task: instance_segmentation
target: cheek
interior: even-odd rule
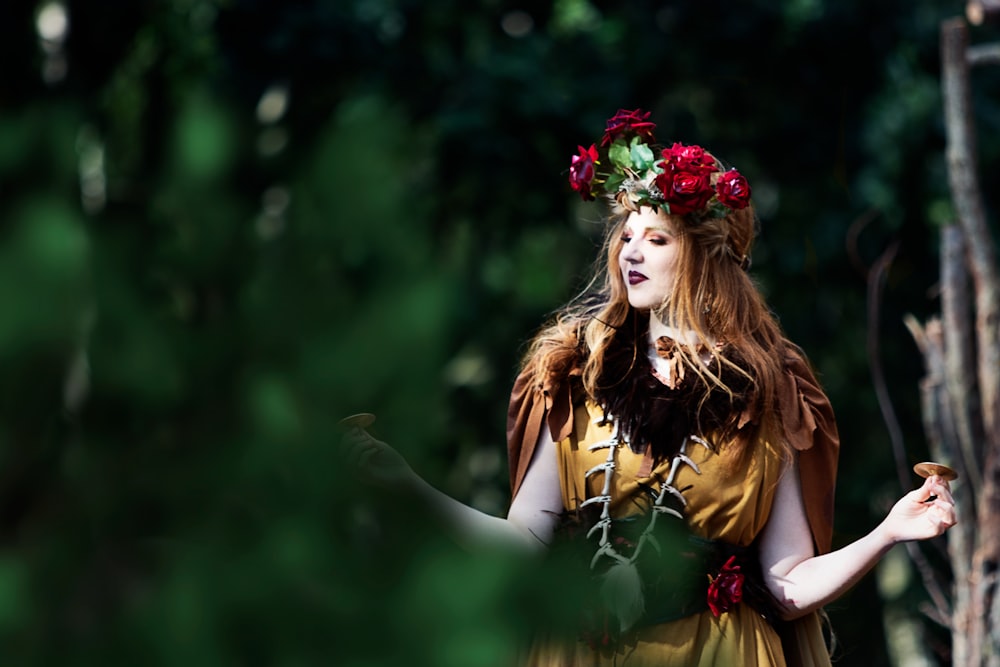
[[[673,276],[677,270],[679,262],[678,261],[678,254],[675,247],[670,254],[667,262],[668,268],[668,272]]]
[[[660,283],[665,291],[669,292],[676,280],[676,263],[672,261],[661,264],[660,279]]]
[[[668,276],[673,276],[677,262],[676,263],[675,253],[671,251],[672,252],[665,252],[658,258],[659,260],[657,263],[661,275]]]

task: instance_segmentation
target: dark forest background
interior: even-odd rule
[[[524,344],[551,311],[583,287],[600,234],[599,209],[581,205],[565,181],[571,154],[600,137],[604,120],[620,107],[651,109],[660,140],[702,144],[739,168],[752,182],[763,228],[751,269],[788,333],[809,354],[837,411],[843,439],[835,539],[841,545],[872,528],[901,490],[872,375],[871,333],[911,464],[927,457],[918,394],[923,361],[902,320],[937,312],[938,228],[952,218],[945,169],[938,47],[939,21],[963,13],[963,3],[925,0],[646,1],[368,0],[181,0],[30,2],[7,0],[0,9],[0,656],[16,665],[507,665],[530,623],[563,613],[559,571],[542,573],[501,553],[469,556],[447,540],[413,501],[392,491],[365,492],[339,450],[339,418],[363,410],[378,414],[372,432],[403,450],[418,471],[449,494],[497,514],[508,502],[504,433],[507,397]],[[949,634],[920,615],[925,592],[904,555],[895,553],[829,610],[843,664],[904,664],[903,648],[946,664]],[[995,220],[1000,160],[1000,83],[996,69],[974,72],[981,175],[990,215]],[[870,269],[891,248],[896,254],[883,279],[870,286]],[[979,27],[972,40],[996,39],[996,28]],[[938,544],[929,544],[929,557],[944,568]],[[873,320],[869,287],[882,298]]]

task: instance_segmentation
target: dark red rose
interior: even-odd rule
[[[670,213],[677,215],[684,215],[704,208],[714,194],[709,174],[695,171],[668,171],[663,174],[658,175],[655,180],[655,184],[663,194],[664,201],[669,205]]]
[[[569,173],[569,181],[573,189],[579,193],[584,201],[594,200],[594,196],[591,192],[591,185],[595,175],[595,164],[600,156],[594,144],[587,149],[579,145],[579,154],[572,157]]]
[[[710,582],[707,593],[708,606],[715,617],[719,617],[723,613],[728,612],[732,607],[741,602],[744,576],[740,571],[740,566],[735,563],[735,556],[731,556],[725,563],[716,577],[710,577]]]
[[[716,190],[719,201],[726,206],[732,209],[741,209],[746,207],[749,203],[751,195],[751,189],[745,177],[735,170],[729,170],[721,175],[716,184]]]
[[[655,128],[655,124],[647,120],[652,112],[645,112],[640,109],[630,110],[619,109],[615,116],[607,120],[605,133],[602,139],[601,146],[608,146],[618,138],[631,133],[637,136],[648,138],[650,142],[656,141],[652,133]]]
[[[694,145],[686,146],[675,142],[671,147],[663,149],[662,154],[664,161],[661,165],[667,171],[672,170],[705,173],[712,173],[719,171],[714,158],[700,146]]]

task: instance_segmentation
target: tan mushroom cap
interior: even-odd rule
[[[348,428],[353,427],[364,429],[366,428],[375,422],[375,415],[371,413],[358,413],[344,418],[339,421],[340,425]]]
[[[935,462],[922,462],[914,466],[914,472],[924,478],[936,475],[947,481],[953,481],[959,476],[955,470],[943,464]]]

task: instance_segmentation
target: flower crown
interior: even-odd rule
[[[610,195],[627,208],[634,209],[644,205],[657,209],[661,207],[668,213],[682,216],[693,214],[695,218],[724,217],[730,211],[749,206],[751,189],[745,177],[735,169],[723,170],[719,160],[699,146],[675,143],[667,149],[657,145],[653,132],[655,124],[647,120],[651,114],[638,109],[631,111],[621,109],[608,121],[599,149],[594,143],[588,148],[579,145],[579,154],[572,157],[569,173],[570,186],[586,201],[595,200],[594,192]]]

